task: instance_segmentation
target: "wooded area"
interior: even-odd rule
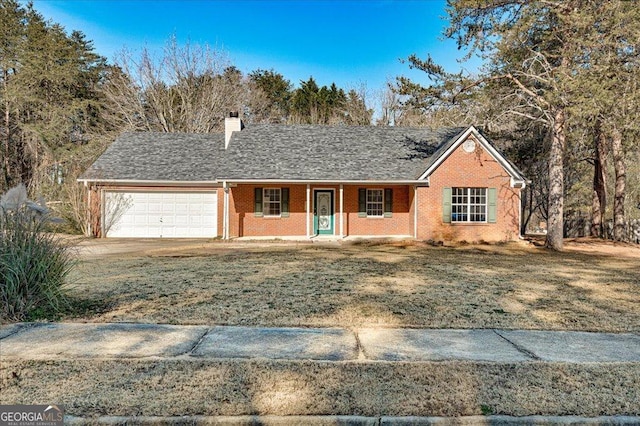
[[[452,121],[465,120],[476,123],[497,140],[511,141],[503,148],[516,151],[511,155],[532,181],[524,211],[536,214],[548,223],[547,247],[561,250],[565,216],[582,212],[591,204],[591,235],[603,236],[603,225],[607,216],[607,193],[611,192],[606,180],[613,167],[613,206],[614,240],[624,240],[627,211],[640,207],[638,191],[638,170],[635,166],[631,175],[627,174],[627,163],[637,164],[639,145],[637,141],[638,133],[639,93],[637,89],[640,67],[640,10],[634,2],[576,0],[554,1],[502,0],[451,0],[448,9],[450,23],[445,35],[455,39],[460,47],[483,58],[484,66],[478,75],[450,74],[428,57],[424,61],[416,56],[409,57],[410,66],[427,72],[434,84],[426,88],[403,78],[398,79],[399,93],[410,98],[406,104],[418,111],[417,116],[430,117],[432,111],[439,112],[438,120]],[[588,172],[593,176],[591,194],[580,189]]]
[[[123,131],[193,132],[221,132],[227,112],[240,111],[244,122],[339,125],[450,126],[473,124],[483,130],[531,180],[523,196],[523,227],[534,230],[541,221],[548,224],[547,247],[561,250],[565,219],[589,217],[592,236],[605,236],[606,221],[613,220],[613,239],[629,239],[624,223],[640,217],[640,153],[639,132],[640,10],[634,2],[494,0],[453,0],[448,3],[449,25],[445,35],[456,40],[463,51],[483,58],[484,67],[474,74],[450,73],[429,58],[409,57],[409,66],[424,71],[433,83],[428,86],[400,77],[374,94],[365,87],[341,88],[335,84],[321,86],[311,77],[295,86],[276,70],[258,69],[244,75],[221,51],[204,46],[180,45],[171,37],[161,53],[147,50],[124,51],[110,62],[99,55],[81,31],[70,32],[40,15],[31,5],[22,6],[15,0],[0,0],[0,146],[1,160],[0,193],[23,181],[32,196],[41,195],[52,201],[51,206],[78,232],[86,224],[83,188],[74,179]]]

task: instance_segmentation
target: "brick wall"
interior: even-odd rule
[[[306,185],[241,185],[231,188],[230,195],[230,237],[247,236],[305,236],[307,231],[306,219],[309,218],[309,232],[313,235],[313,214],[306,215]],[[358,189],[368,187],[360,185],[344,185],[343,190],[343,235],[413,235],[413,187],[405,186],[372,186],[368,188],[393,188],[393,213],[391,218],[358,218]],[[290,212],[289,217],[259,217],[254,214],[254,191],[256,187],[263,188],[289,188],[290,206]],[[334,190],[334,225],[335,235],[340,235],[340,200],[339,185],[310,185],[310,192],[311,211],[313,211],[314,196],[314,190]]]
[[[274,185],[240,185],[231,188],[229,197],[230,201],[230,237],[259,236],[306,236],[305,216],[306,192],[306,185],[288,185],[276,184]],[[285,187],[289,188],[289,206],[290,212],[289,217],[257,217],[254,212],[254,191],[255,187],[266,188],[280,188]]]
[[[418,187],[418,239],[425,240],[431,239],[438,241],[495,241],[516,240],[519,235],[520,189],[511,187],[509,175],[499,163],[477,143],[475,152],[467,153],[459,146],[433,173],[430,178],[430,187]],[[476,187],[497,188],[497,200],[496,223],[475,223],[471,224],[449,223],[443,223],[443,199],[442,201],[444,187]]]
[[[345,186],[344,190],[345,210],[345,223],[347,223],[345,231],[346,235],[373,235],[377,236],[384,235],[402,235],[413,236],[413,222],[411,205],[413,201],[413,186],[390,186],[378,185],[376,186]],[[393,190],[392,217],[358,217],[358,192],[359,188],[374,189],[382,189],[389,188]]]

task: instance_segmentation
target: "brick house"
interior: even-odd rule
[[[393,236],[426,240],[504,241],[519,238],[521,192],[526,182],[520,171],[511,163],[474,127],[437,129],[360,126],[280,125],[243,125],[238,117],[228,117],[225,122],[225,134],[123,133],[79,179],[90,188],[88,200],[92,235],[108,237],[220,237],[226,239],[241,237],[312,237],[326,235],[341,238],[351,236]]]

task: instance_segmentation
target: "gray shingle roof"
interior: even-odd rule
[[[436,129],[395,127],[299,125],[264,125],[249,125],[241,131],[233,133],[228,149],[224,150],[224,134],[157,133],[149,132],[123,133],[80,178],[95,181],[155,181],[178,182],[237,180],[359,181],[410,181],[418,179],[468,128],[457,127]]]
[[[217,162],[221,157],[224,150],[224,134],[200,134],[136,132],[134,133],[123,133],[113,143],[89,168],[79,179],[98,180],[148,180],[171,181],[200,181],[215,180]]]
[[[465,128],[448,128],[433,130],[421,128],[358,126],[285,125],[252,125],[234,134],[218,170],[218,177],[226,179],[259,179],[359,181],[374,180],[378,181],[389,180],[416,180],[425,170],[430,158],[440,145],[456,138]]]

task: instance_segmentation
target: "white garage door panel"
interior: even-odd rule
[[[211,238],[217,236],[217,192],[125,192],[107,191],[105,195],[105,224],[107,237],[166,238],[183,238],[200,237]]]

